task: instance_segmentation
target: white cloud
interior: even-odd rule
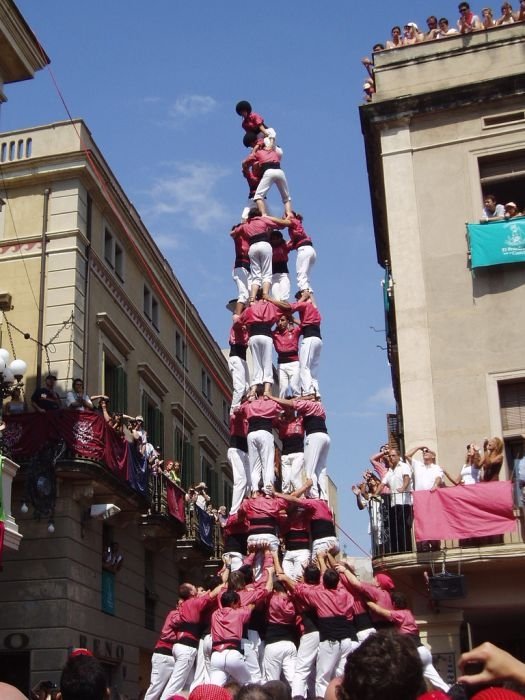
[[[369,405],[381,407],[385,409],[389,409],[393,410],[395,407],[395,402],[391,385],[388,385],[377,390],[377,391],[367,398],[366,403]]]
[[[208,114],[214,110],[217,104],[216,100],[210,96],[202,95],[186,95],[178,98],[175,102],[169,109],[168,113],[171,120],[172,125],[178,125],[187,120],[199,116]]]
[[[215,193],[215,189],[219,182],[229,174],[229,170],[209,163],[198,162],[174,163],[175,174],[156,179],[149,193],[152,202],[148,209],[148,213],[158,217],[166,215],[179,215],[186,219],[188,224],[202,232],[207,232],[218,226],[224,226],[231,218],[226,208]]]

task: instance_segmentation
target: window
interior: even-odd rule
[[[231,484],[225,481],[223,483],[223,501],[218,505],[225,505],[228,511],[231,506],[233,493],[233,489]]]
[[[157,300],[152,294],[149,288],[144,284],[143,293],[143,310],[146,317],[152,324],[156,330],[159,330],[159,305]]]
[[[176,330],[175,339],[175,350],[176,358],[182,365],[186,369],[188,369],[188,359],[187,346],[186,342],[180,333]]]
[[[201,371],[201,389],[203,394],[207,399],[212,404],[212,383],[210,377],[203,368]]]
[[[174,460],[179,461],[181,465],[181,486],[187,491],[189,487],[195,485],[194,447],[191,443],[188,435],[183,433],[181,429],[177,427],[174,434]]]
[[[107,263],[121,281],[124,281],[124,261],[123,250],[122,248],[108,228],[105,228],[104,235],[104,258]]]
[[[161,452],[163,451],[164,433],[164,424],[163,415],[160,408],[154,400],[145,392],[142,393],[142,415],[144,419],[144,426],[148,434],[148,441],[155,447],[160,447]]]
[[[222,417],[223,423],[227,426],[229,426],[230,410],[230,405],[227,401],[223,399],[222,402]]]
[[[502,382],[498,383],[502,434],[505,446],[505,451],[508,467],[511,473],[519,464],[525,455],[525,441],[523,437],[525,433],[525,379],[519,379],[515,381]],[[501,474],[499,478],[505,478]]]
[[[104,393],[110,397],[110,411],[127,413],[127,375],[123,366],[116,362],[108,352],[104,350],[103,357],[103,380]]]
[[[215,508],[219,506],[219,478],[218,474],[215,470],[213,464],[205,454],[201,454],[201,478],[206,484],[208,488],[208,492],[211,498],[211,503]]]
[[[155,630],[155,613],[156,603],[158,596],[155,592],[155,567],[154,552],[145,549],[144,568],[144,583],[145,605],[145,618],[144,625],[147,630]]]
[[[496,198],[497,202],[503,204],[510,201],[516,202],[520,211],[525,205],[523,192],[525,191],[525,149],[517,149],[512,151],[483,156],[478,159],[481,186],[483,195],[493,194]]]

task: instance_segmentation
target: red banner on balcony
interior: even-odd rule
[[[455,539],[463,539],[503,534],[515,530],[516,522],[513,512],[512,485],[510,481],[491,482],[445,488],[439,488],[434,491],[417,491],[413,493],[415,537],[417,541]]]
[[[166,484],[167,502],[169,514],[183,523],[185,523],[185,493],[168,479],[166,479]]]

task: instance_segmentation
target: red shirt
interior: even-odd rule
[[[268,533],[271,528],[271,523],[276,524],[279,518],[279,514],[281,510],[286,510],[287,505],[287,501],[278,497],[274,498],[270,498],[263,496],[255,496],[257,497],[247,499],[242,503],[238,512],[244,514],[249,523],[248,527],[249,533],[261,531],[265,531]],[[267,526],[254,521],[267,520],[269,525]]]
[[[354,601],[353,597],[344,587],[339,585],[334,589],[327,589],[321,583],[317,586],[313,586],[305,584],[297,584],[292,595],[300,602],[315,608],[319,618],[331,618],[335,615],[345,616],[348,620],[353,620],[353,607]]]
[[[243,311],[239,318],[239,322],[247,326],[256,323],[266,323],[273,324],[279,319],[282,313],[272,302],[265,300],[258,300],[253,303]]]
[[[241,236],[247,237],[248,243],[252,237],[268,234],[268,241],[269,239],[269,231],[284,227],[275,223],[268,216],[256,216],[248,221],[236,227],[233,231],[234,238]]]
[[[280,164],[281,158],[280,152],[276,149],[272,148],[268,149],[263,147],[264,148],[259,148],[251,153],[244,161],[244,168],[251,165],[256,168],[264,165],[268,163],[273,163]]]
[[[320,401],[315,401],[300,399],[294,399],[293,402],[293,407],[300,415],[305,416],[315,416],[321,418],[326,419],[326,413],[324,407]]]
[[[230,435],[233,435],[241,437],[246,437],[248,433],[248,424],[246,419],[244,413],[237,410],[231,416],[230,414],[229,425]]]
[[[290,362],[298,359],[298,354],[299,340],[301,333],[300,327],[294,324],[293,327],[288,327],[283,331],[278,328],[272,334],[273,341],[275,350],[278,354],[283,353],[294,353],[297,357],[284,360],[286,362]]]
[[[310,523],[313,513],[313,507],[310,500],[301,499],[301,504],[289,503],[290,508],[288,511],[288,520],[287,533],[292,532],[309,532]]]
[[[414,635],[420,634],[414,617],[414,616],[410,610],[406,609],[402,610],[392,610],[390,613],[390,618],[401,634]]]
[[[262,116],[254,112],[252,112],[245,117],[244,116],[241,126],[246,131],[252,131],[256,132],[259,131],[260,126],[264,124],[264,120]]]
[[[278,430],[279,438],[283,440],[290,437],[300,436],[304,436],[304,432],[303,421],[301,416],[294,417],[289,419],[281,415],[276,423],[276,426]]]
[[[250,245],[249,240],[245,236],[241,234],[234,237],[235,253],[235,260],[234,267],[242,267],[241,263],[249,263],[249,257],[248,253]]]
[[[309,499],[307,501],[310,505],[312,509],[312,513],[311,520],[324,520],[328,521],[333,522],[333,516],[331,511],[326,501],[319,499]]]
[[[320,325],[322,318],[318,310],[311,301],[292,302],[291,307],[294,312],[298,311],[300,319],[303,326],[310,325]]]
[[[306,233],[300,220],[296,217],[292,217],[288,226],[290,240],[287,247],[291,250],[297,249],[301,244],[312,243],[311,238]]]
[[[295,624],[296,620],[296,610],[291,598],[286,594],[273,592],[270,595],[267,606],[267,614],[266,618],[268,623],[273,624],[281,624],[288,625]]]
[[[180,609],[176,608],[168,613],[163,624],[159,638],[155,647],[160,647],[171,648],[176,641],[178,625],[180,621]]]
[[[247,401],[239,407],[238,412],[243,414],[248,421],[251,418],[266,418],[271,420],[280,414],[281,408],[276,402],[269,398],[266,399],[262,398],[258,398],[251,401]]]
[[[223,529],[223,533],[225,538],[230,534],[243,534],[247,532],[247,524],[244,518],[240,518],[238,512],[227,517],[226,523]]]
[[[239,345],[247,347],[249,338],[248,332],[245,326],[241,322],[237,322],[232,325],[230,332],[229,341],[229,345]]]
[[[272,263],[287,263],[289,258],[288,249],[285,241],[283,241],[276,245],[272,245]]]
[[[211,598],[208,592],[201,596],[195,596],[183,601],[180,607],[180,629],[177,638],[179,642],[186,637],[194,641],[198,641],[199,635],[192,627],[201,623],[205,612],[217,605],[217,597]]]
[[[241,641],[243,634],[243,627],[249,621],[252,610],[246,607],[234,608],[229,607],[217,609],[212,615],[211,620],[211,630],[212,642],[216,645],[226,641]]]

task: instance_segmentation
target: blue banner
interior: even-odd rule
[[[198,522],[199,534],[201,543],[210,548],[213,548],[213,528],[215,521],[214,517],[210,515],[198,506],[195,509],[198,516]]]
[[[506,221],[489,222],[485,224],[467,224],[472,269],[481,267],[525,261],[525,217],[515,217]]]

